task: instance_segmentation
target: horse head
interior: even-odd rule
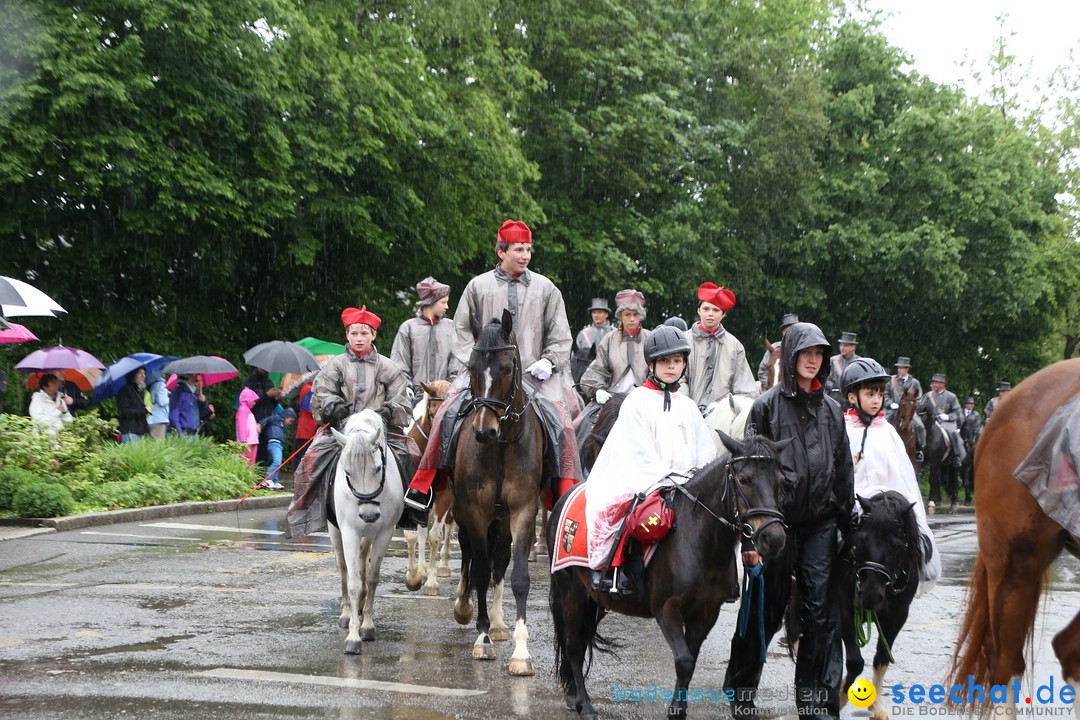
[[[494,319],[480,330],[473,348],[468,368],[472,397],[467,409],[475,411],[472,422],[472,429],[479,442],[505,441],[507,434],[500,431],[504,423],[515,424],[524,410],[526,399],[522,384],[522,369],[513,328],[513,314],[504,309],[501,320]]]
[[[430,383],[420,383],[425,395],[422,403],[424,407],[420,422],[426,432],[430,430],[431,425],[439,409],[446,400],[450,387],[450,383],[445,380],[435,380]]]
[[[880,613],[885,611],[889,598],[914,590],[919,580],[919,569],[922,564],[922,541],[912,503],[898,493],[889,491],[868,498],[858,497],[863,515],[851,541],[850,557],[858,582],[858,594],[862,608]]]
[[[909,387],[904,392],[899,402],[895,415],[897,430],[906,431],[911,427],[912,420],[915,414],[917,405],[917,393],[915,387]]]
[[[350,416],[342,433],[331,427],[334,438],[343,448],[338,462],[335,483],[344,481],[358,504],[360,518],[367,523],[374,523],[381,517],[379,499],[386,482],[386,469],[387,459],[385,443],[385,428],[381,416],[373,409],[366,409]]]
[[[727,482],[734,497],[738,529],[742,536],[751,540],[756,551],[765,558],[774,558],[783,548],[787,538],[781,508],[782,498],[787,482],[781,466],[780,453],[793,439],[774,442],[763,436],[751,436],[739,441],[721,431],[717,431],[725,447],[731,454],[727,462]]]
[[[771,343],[766,336],[763,341],[765,349],[768,354],[768,367],[766,383],[762,389],[765,390],[770,388],[778,382],[780,377],[781,351],[781,342]]]

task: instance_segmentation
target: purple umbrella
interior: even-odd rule
[[[105,369],[104,364],[94,356],[82,350],[61,346],[39,349],[32,353],[15,365],[15,368],[26,374],[56,369],[83,369],[88,368]]]

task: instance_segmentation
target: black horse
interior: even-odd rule
[[[863,513],[860,523],[833,574],[834,596],[839,604],[841,631],[845,647],[847,672],[841,692],[842,703],[846,701],[848,689],[864,670],[864,661],[856,637],[858,627],[864,620],[863,613],[876,613],[878,629],[878,640],[873,662],[875,687],[880,697],[884,676],[892,659],[891,654],[897,636],[907,619],[910,605],[918,587],[923,559],[923,545],[913,504],[898,492],[888,491],[868,498],[858,498]],[[876,718],[886,719],[887,714],[876,701],[872,709]]]
[[[958,499],[957,468],[952,466],[952,459],[956,451],[956,448],[950,448],[946,440],[947,436],[936,417],[930,404],[925,402],[918,410],[926,428],[926,442],[924,450],[924,466],[929,470],[929,485],[928,508],[941,504],[942,486],[950,498],[950,509],[954,508]]]
[[[645,618],[655,618],[672,650],[677,676],[668,716],[685,716],[688,689],[701,645],[716,622],[722,603],[731,597],[736,585],[735,550],[740,534],[751,538],[758,553],[772,559],[782,550],[786,537],[780,507],[786,484],[777,453],[791,441],[774,442],[759,436],[740,441],[721,435],[729,453],[708,464],[672,494],[677,526],[661,541],[633,596],[613,601],[607,592],[593,592],[590,568],[570,567],[551,573],[549,603],[554,623],[555,661],[569,710],[577,711],[582,718],[597,718],[585,685],[585,659],[595,648],[605,650],[605,640],[597,635],[597,625],[607,611]],[[547,528],[549,547],[556,547],[560,531],[555,522]],[[557,518],[565,497],[552,512]]]
[[[583,418],[577,430],[576,437],[579,450],[579,458],[583,470],[587,473],[592,469],[601,449],[617,419],[623,402],[627,395],[623,393],[613,393],[606,403],[602,405],[592,418]]]
[[[975,448],[978,442],[982,429],[977,420],[977,416],[969,416],[960,424],[960,435],[965,445],[966,455],[960,469],[960,485],[965,494],[965,503],[971,505],[974,501],[974,466]]]

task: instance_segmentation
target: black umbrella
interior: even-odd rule
[[[232,373],[234,377],[239,375],[239,371],[233,364],[222,358],[214,356],[207,356],[198,355],[172,361],[162,369],[162,374],[173,373],[178,375],[224,373]]]
[[[244,360],[246,364],[257,368],[261,368],[269,372],[294,373],[298,374],[319,370],[319,365],[314,355],[308,350],[292,342],[280,341],[271,341],[254,346],[244,353]]]

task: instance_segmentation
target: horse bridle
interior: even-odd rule
[[[347,469],[344,473],[347,486],[354,497],[360,504],[369,504],[380,505],[377,499],[382,493],[385,485],[386,477],[387,455],[386,444],[384,443],[379,445],[382,460],[381,473],[379,484],[375,491],[368,493],[359,493],[352,484]]]
[[[495,415],[500,426],[507,421],[514,425],[519,421],[533,401],[533,398],[526,393],[527,399],[520,410],[514,411],[512,407],[518,395],[518,391],[522,389],[520,361],[518,356],[515,352],[513,378],[508,402],[489,397],[472,397],[461,409],[458,414],[458,419],[463,418],[475,410],[481,408],[487,408]],[[505,351],[517,351],[516,345],[509,344],[483,347],[475,346],[472,351],[483,354]],[[522,430],[516,437],[512,438],[499,437],[498,442],[505,444],[512,443],[520,437]]]
[[[895,572],[883,564],[867,560],[857,564],[854,553],[856,548],[852,547],[850,563],[855,567],[856,583],[860,582],[864,573],[872,573],[880,575],[885,578],[886,588],[893,594],[900,594],[906,591],[910,577],[906,568]],[[904,550],[907,551],[911,545],[905,540]],[[867,512],[862,520],[870,516]],[[901,553],[902,557],[907,553]]]
[[[446,402],[446,397],[440,396],[428,396],[424,416],[415,425],[416,428],[425,441],[430,440],[429,433],[424,431],[422,422],[426,419],[430,419],[432,424],[434,421],[434,416],[430,412],[430,404],[434,401]]]
[[[749,508],[744,512],[740,512],[738,501],[733,501],[734,522],[718,514],[701,502],[699,497],[695,496],[679,483],[674,486],[697,506],[702,508],[715,519],[726,527],[754,543],[765,528],[777,523],[784,525],[783,513],[776,509],[752,507],[736,479],[733,463],[737,461],[765,461],[776,464],[778,458],[768,455],[746,455],[732,458],[727,463],[725,488],[721,500],[726,501],[728,485],[732,486],[739,499]],[[749,521],[753,517],[768,517],[769,519],[755,530]]]

